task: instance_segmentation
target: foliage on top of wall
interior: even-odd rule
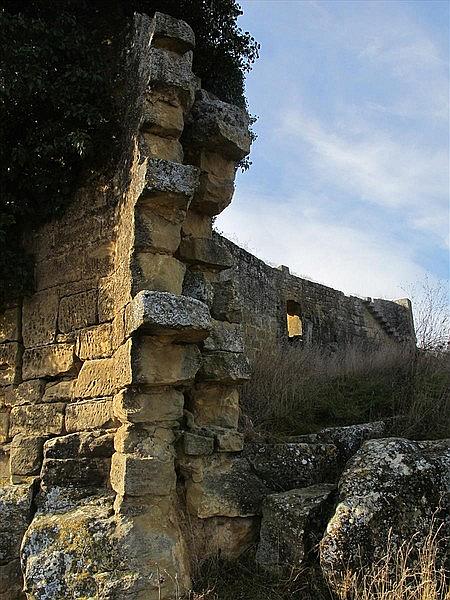
[[[31,288],[29,261],[20,248],[23,232],[61,215],[72,199],[82,177],[89,173],[103,173],[118,149],[121,136],[121,117],[119,104],[114,101],[118,51],[134,11],[151,15],[158,10],[186,20],[196,32],[197,48],[194,61],[194,70],[201,78],[204,87],[226,101],[245,106],[244,79],[258,55],[259,46],[252,37],[237,26],[237,18],[242,13],[236,0],[116,0],[92,2],[88,0],[64,0],[56,6],[48,0],[3,0],[0,14],[0,194],[0,304],[21,295]]]

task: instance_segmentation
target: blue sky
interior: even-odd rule
[[[448,103],[449,3],[445,1],[301,0],[249,0],[241,2],[244,14],[239,23],[261,43],[261,56],[247,80],[247,95],[251,112],[259,116],[255,129],[259,137],[253,147],[251,171],[238,176],[234,202],[217,220],[217,228],[267,262],[291,266],[291,271],[339,289],[364,296],[395,298],[405,295],[405,290],[428,274],[431,279],[449,278],[449,108]]]

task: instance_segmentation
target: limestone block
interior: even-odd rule
[[[175,439],[175,432],[171,429],[164,426],[156,425],[124,423],[116,432],[114,438],[114,446],[116,451],[122,454],[134,454],[142,456],[151,456],[162,461],[171,459],[174,454],[173,446]]]
[[[183,148],[180,142],[176,139],[168,138],[159,136],[152,133],[143,133],[143,138],[148,156],[152,158],[157,158],[165,160],[172,161],[179,163],[183,163]]]
[[[0,600],[26,600],[26,597],[22,590],[23,586],[23,579],[21,570],[20,559],[11,561],[4,565],[0,565]]]
[[[337,487],[333,484],[321,484],[300,489],[294,489],[286,492],[268,495],[263,503],[262,514],[263,512],[260,537],[256,558],[257,562],[265,569],[275,573],[289,572],[293,568],[299,569],[308,554],[318,542],[317,536],[323,531],[332,508],[333,496]]]
[[[13,437],[18,434],[41,436],[58,435],[63,431],[65,404],[63,403],[17,406],[12,408],[10,418],[10,435]]]
[[[237,458],[231,461],[213,461],[205,470],[202,482],[196,483],[189,481],[187,485],[187,504],[189,512],[201,518],[208,518],[216,516],[243,517],[260,514],[262,501],[270,491],[253,472],[248,462],[242,458]]]
[[[214,318],[218,320],[231,322],[232,323],[240,323],[242,316],[242,310],[240,304],[238,291],[235,283],[231,280],[225,280],[213,284],[214,288],[214,297],[211,309],[211,313]]]
[[[65,333],[88,326],[93,325],[97,322],[97,299],[98,293],[96,289],[78,293],[70,296],[64,297],[60,300],[58,319],[58,327],[61,332]]]
[[[222,321],[213,320],[210,334],[204,343],[204,349],[210,351],[244,352],[245,348],[242,327],[240,324],[230,323]]]
[[[141,393],[130,390],[123,390],[113,398],[113,409],[115,417],[123,422],[140,423],[150,423],[163,422],[176,425],[183,416],[184,398],[183,394],[179,391],[172,388],[168,388],[163,390],[157,390],[147,393]]]
[[[27,528],[31,514],[32,490],[30,485],[11,485],[0,488],[0,564],[19,558],[20,547],[24,533]]]
[[[93,241],[87,245],[86,251],[83,262],[83,280],[98,278],[100,276],[106,276],[113,270],[114,266],[115,251],[116,245],[113,241],[108,240],[101,244],[98,244]]]
[[[179,255],[182,260],[187,263],[199,265],[219,271],[233,267],[233,260],[229,251],[221,244],[212,239],[198,238],[184,238],[181,242],[179,250]]]
[[[214,438],[189,432],[183,432],[183,450],[185,454],[195,456],[212,454],[214,450]]]
[[[183,282],[183,289],[182,291],[183,295],[197,299],[211,307],[214,296],[214,289],[212,280],[216,277],[216,273],[201,271],[198,267],[192,266],[187,268]]]
[[[57,327],[58,305],[59,301],[58,296],[55,291],[48,291],[37,293],[30,297],[24,299],[23,310],[22,334],[25,347],[32,347],[54,343],[56,338]]]
[[[161,208],[153,205],[154,203],[146,201],[141,201],[137,204],[135,217],[136,221],[135,240],[135,249],[137,250],[157,252],[173,254],[179,246],[181,239],[181,225],[177,216],[164,214]],[[159,214],[160,211],[163,215]]]
[[[42,467],[41,474],[42,486],[47,489],[54,487],[63,487],[74,486],[81,488],[99,487],[105,485],[109,474],[109,462],[101,458],[75,458],[61,459],[45,458]]]
[[[192,209],[211,217],[219,214],[231,203],[234,192],[234,179],[227,179],[210,173],[202,172],[199,179],[199,185],[197,189],[191,205]]]
[[[181,54],[194,49],[195,45],[195,36],[193,31],[189,25],[183,21],[174,18],[168,15],[159,12],[155,12],[152,22],[151,30],[152,40],[152,45],[157,47],[166,49]]]
[[[39,436],[31,436],[19,434],[14,437],[10,450],[11,475],[20,475],[24,476],[31,475],[35,475],[39,473],[42,461],[43,453],[43,445],[46,438]]]
[[[338,453],[336,447],[332,444],[321,444],[283,443],[269,444],[255,443],[253,444],[246,444],[244,453],[252,466],[253,470],[266,485],[274,490],[284,491],[295,488],[301,488],[325,481],[334,481],[338,472]]]
[[[199,79],[193,74],[191,69],[192,61],[192,53],[188,52],[181,56],[173,52],[153,47],[149,51],[150,70],[149,87],[152,90],[157,90],[171,88],[177,95],[185,111],[189,110],[194,101],[196,92],[200,86]]]
[[[205,238],[210,239],[212,236],[212,219],[208,216],[192,210],[192,204],[187,212],[185,221],[183,222],[182,229],[184,237]]]
[[[160,496],[170,494],[175,490],[176,481],[176,477],[174,465],[174,459],[170,456],[163,460],[151,456],[143,457],[138,455],[124,454],[116,452],[112,457],[111,468],[111,485],[116,492],[122,495],[138,496],[148,494]]]
[[[177,295],[181,294],[184,275],[186,268],[184,264],[175,258],[167,255],[138,252],[136,256],[136,263],[134,283],[135,292],[145,289],[170,292]]]
[[[85,430],[90,430],[104,428],[112,428],[115,424],[112,407],[112,399],[108,398],[100,398],[71,404],[67,406],[65,417],[65,425],[67,433]]]
[[[142,122],[141,127],[142,130],[163,137],[178,139],[183,131],[184,125],[183,109],[178,102],[161,93],[154,92],[147,94],[144,101]]]
[[[244,438],[243,434],[234,430],[223,428],[225,429],[214,428],[214,432],[218,451],[221,452],[239,452],[243,450],[244,444]]]
[[[172,201],[173,205],[180,207],[186,210],[198,184],[199,170],[195,167],[161,159],[149,159],[147,162],[147,167],[144,192],[144,196],[165,196]]]
[[[10,479],[11,475],[10,470],[10,456],[9,458],[10,446],[8,445],[0,445],[0,487],[3,486],[8,485],[11,483]]]
[[[220,153],[232,160],[241,160],[249,153],[251,141],[249,130],[249,117],[245,110],[233,105],[226,103],[202,89],[197,95],[186,125],[185,134],[186,139],[190,144]]]
[[[36,379],[34,380],[30,380],[14,386],[9,387],[5,389],[5,404],[12,407],[12,406],[28,404],[35,404],[40,403],[44,392],[45,384],[45,380],[41,379]]]
[[[221,352],[204,353],[202,356],[202,365],[199,374],[199,379],[203,381],[212,381],[227,384],[234,384],[246,381],[250,378],[250,370],[248,361],[244,354],[240,353],[227,352],[219,351]]]
[[[44,394],[42,398],[42,402],[62,402],[60,401],[69,402],[73,397],[74,389],[76,380],[72,379],[70,380],[64,380],[55,382],[51,382],[46,385],[45,388]]]
[[[247,518],[243,517],[226,518],[222,517],[212,517],[212,518],[200,520],[193,524],[194,530],[195,554],[202,557],[202,560],[219,556],[224,559],[234,561],[246,552],[258,540],[259,534],[259,525],[256,519],[252,517]]]
[[[82,360],[110,357],[112,353],[112,325],[109,323],[106,323],[87,329],[80,330],[77,337],[77,341],[75,353]]]
[[[35,273],[36,287],[38,291],[47,290],[56,286],[79,281],[82,279],[83,266],[79,251],[50,257],[43,261],[37,262],[35,266]]]
[[[132,341],[129,340],[121,346],[120,346],[111,358],[90,360],[83,363],[81,370],[75,384],[74,393],[74,398],[90,398],[112,396],[121,389],[132,383],[132,369],[131,365],[132,345]]]
[[[9,424],[10,418],[9,411],[4,410],[0,412],[0,444],[2,444],[6,442],[9,438],[8,439],[9,433]]]
[[[20,324],[21,312],[18,306],[0,312],[0,343],[15,341],[20,341]]]
[[[75,373],[77,365],[75,361],[74,350],[74,345],[62,343],[25,350],[23,356],[23,380],[36,379],[42,377],[52,377],[61,376],[67,374]]]
[[[155,386],[188,384],[193,381],[197,372],[200,367],[200,353],[197,347],[192,344],[188,345],[166,344],[160,342],[148,336],[144,336],[141,341],[141,345],[137,354],[136,363],[136,373],[133,382],[137,383]]]
[[[44,451],[46,459],[91,458],[110,458],[114,451],[114,447],[113,443],[114,437],[114,433],[100,430],[90,431],[78,432],[50,439],[45,442]]]
[[[237,428],[239,416],[239,393],[236,388],[227,386],[210,384],[197,384],[190,392],[189,405],[189,409],[194,416],[196,425],[203,427],[214,426],[228,428]]]
[[[20,361],[22,352],[19,343],[15,342],[9,342],[0,345],[0,386],[5,386],[19,383],[20,379]]]
[[[155,335],[163,335],[175,340],[185,342],[199,342],[205,339],[208,335],[211,321],[208,307],[197,300],[184,296],[178,296],[165,292],[143,291],[138,293],[126,309],[125,318],[126,336],[137,330],[143,333]]]

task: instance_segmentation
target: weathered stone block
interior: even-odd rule
[[[56,382],[51,382],[46,385],[44,394],[41,401],[45,403],[50,402],[69,402],[73,397],[74,389],[76,380],[73,379],[69,380],[64,380]]]
[[[173,204],[186,210],[198,184],[199,170],[195,167],[161,159],[148,159],[147,164],[146,179],[144,191],[144,197],[165,195]]]
[[[243,450],[244,444],[244,438],[243,434],[234,430],[230,429],[222,429],[214,428],[214,432],[218,451],[221,452],[239,452]]]
[[[295,489],[282,493],[269,495],[264,500],[262,510],[263,515],[261,527],[260,540],[256,557],[257,562],[264,568],[275,573],[288,572],[293,568],[299,569],[308,554],[318,542],[332,508],[332,500],[337,487],[333,484],[322,484],[299,489]]]
[[[184,236],[189,237],[210,239],[212,236],[212,219],[208,216],[194,211],[191,206],[187,212],[185,221],[183,222],[182,229]]]
[[[179,256],[185,262],[192,264],[200,265],[218,271],[231,268],[233,265],[233,260],[230,253],[224,246],[212,239],[200,238],[184,238],[181,242],[179,250]]]
[[[215,273],[198,270],[196,266],[192,266],[186,270],[185,276],[183,282],[183,288],[182,293],[186,296],[192,297],[206,304],[211,308],[214,296],[214,288],[211,279],[217,276]]]
[[[123,422],[142,423],[172,422],[174,426],[183,416],[184,397],[181,392],[172,388],[168,388],[161,391],[157,390],[149,393],[141,393],[130,390],[123,390],[114,397],[113,404],[114,416]]]
[[[249,130],[249,118],[246,111],[236,106],[221,101],[212,94],[202,90],[198,94],[186,124],[185,135],[190,144],[195,145],[222,154],[232,160],[241,160],[249,153],[251,141]]]
[[[0,565],[0,600],[26,600],[26,597],[22,590],[23,586],[23,579],[21,570],[20,559],[11,561],[4,565]]]
[[[5,410],[1,411],[0,412],[0,444],[5,443],[9,438],[9,424],[10,418],[9,411],[3,411]]]
[[[88,329],[82,330],[78,333],[76,348],[75,353],[81,360],[96,359],[111,356],[112,352],[112,325],[109,323],[105,323]]]
[[[105,485],[109,472],[109,462],[101,458],[75,458],[61,459],[45,458],[42,468],[41,474],[42,486],[47,489],[54,487],[65,487],[74,486],[82,488],[97,487]]]
[[[113,443],[114,437],[114,432],[96,431],[90,431],[78,432],[51,439],[45,442],[44,449],[46,459],[91,458],[110,458],[114,451],[114,447]]]
[[[195,345],[164,344],[150,337],[144,336],[137,355],[134,382],[154,386],[187,384],[193,381],[200,366],[200,352]]]
[[[151,456],[143,457],[136,455],[124,454],[116,452],[112,457],[111,468],[111,484],[113,488],[117,493],[122,495],[137,496],[149,494],[158,496],[170,494],[175,490],[176,481],[176,477],[173,457],[167,457],[165,461]]]
[[[60,300],[58,319],[58,327],[61,332],[65,333],[93,325],[97,322],[97,299],[98,293],[96,289],[94,290],[84,291],[70,296],[64,297]]]
[[[184,275],[186,268],[184,264],[175,258],[169,255],[138,252],[136,256],[136,273],[134,281],[134,286],[135,292],[146,289],[169,292],[177,295],[181,294]]]
[[[25,380],[43,377],[54,377],[76,372],[76,365],[74,353],[74,345],[62,343],[25,350],[23,356],[23,377]]]
[[[143,116],[141,126],[142,130],[148,132],[164,137],[178,139],[183,131],[184,125],[183,109],[177,101],[174,102],[168,95],[160,94],[154,92],[146,95],[143,108]]]
[[[212,454],[214,450],[214,438],[189,432],[183,432],[183,450],[185,454],[195,456]]]
[[[239,414],[239,393],[237,389],[233,387],[210,384],[198,384],[190,391],[189,410],[193,413],[197,426],[215,426],[227,428],[236,428],[238,424]]]
[[[174,18],[156,11],[152,21],[151,33],[152,37],[152,45],[159,48],[163,48],[181,54],[194,49],[195,45],[195,38],[194,33],[189,25],[183,21]]]
[[[240,323],[242,316],[242,310],[240,305],[239,294],[235,283],[231,280],[225,280],[213,284],[214,288],[214,297],[211,309],[211,313],[214,318],[222,321],[226,321],[236,323]]]
[[[209,518],[215,516],[242,517],[260,514],[262,501],[270,491],[253,472],[245,459],[238,458],[231,461],[213,461],[205,470],[203,479],[200,483],[188,482],[187,487],[187,503],[189,511],[200,518]]]
[[[0,563],[6,563],[19,557],[20,548],[23,536],[28,526],[31,515],[32,490],[30,485],[11,485],[0,488]]]
[[[121,389],[132,383],[132,368],[131,364],[132,346],[132,341],[129,340],[121,346],[120,346],[111,358],[99,359],[84,362],[81,369],[74,388],[74,398],[88,398],[112,396]]]
[[[146,201],[142,201],[137,204],[135,219],[136,219],[135,244],[135,249],[144,251],[174,253],[180,244],[181,236],[181,226],[177,218],[169,220],[164,215],[158,214],[158,207]]]
[[[0,343],[19,341],[20,337],[20,323],[21,313],[19,307],[14,307],[0,312]]]
[[[5,393],[5,404],[12,407],[17,405],[34,404],[41,402],[45,386],[45,380],[39,379],[35,379],[13,386],[6,388]]]
[[[66,407],[65,422],[65,426],[68,433],[78,431],[114,427],[115,423],[112,407],[112,399],[102,398],[70,404]]]
[[[20,475],[25,476],[38,474],[41,466],[43,454],[43,446],[45,439],[44,437],[30,436],[19,434],[14,437],[11,446],[10,452],[11,472],[12,475]]]
[[[143,291],[138,293],[126,309],[125,317],[126,331],[127,336],[136,330],[147,334],[168,336],[172,339],[185,342],[200,342],[208,336],[211,321],[208,307],[197,300],[183,296],[178,296],[165,292]]]
[[[181,56],[173,52],[153,47],[149,51],[150,74],[149,83],[150,89],[155,90],[170,88],[176,93],[185,111],[190,109],[194,101],[196,91],[200,86],[199,79],[193,74],[191,69],[192,61],[192,54],[188,52]]]
[[[57,330],[58,305],[59,301],[57,294],[53,291],[47,291],[45,292],[37,293],[30,297],[24,299],[23,307],[22,328],[23,340],[25,347],[32,347],[54,343]]]
[[[219,177],[211,173],[202,172],[200,176],[199,181],[199,185],[195,194],[191,205],[192,209],[211,217],[219,214],[231,203],[234,192],[234,179],[228,179],[223,177]]]
[[[18,434],[40,436],[57,435],[63,432],[65,404],[61,403],[48,404],[17,406],[12,408],[10,416],[10,436],[13,437]]]
[[[0,344],[0,386],[5,386],[19,383],[20,379],[20,368],[21,354],[22,352],[19,343],[15,342]]]
[[[147,152],[147,156],[176,162],[181,163],[183,162],[183,148],[180,142],[176,139],[164,137],[150,133],[142,133]]]
[[[238,324],[221,321],[213,320],[210,334],[204,343],[204,349],[210,351],[223,351],[240,353],[245,351],[242,326]]]
[[[205,353],[202,356],[202,365],[199,374],[199,379],[205,381],[212,381],[227,384],[234,384],[245,381],[250,378],[250,370],[248,361],[244,354],[240,353],[227,352],[219,351],[221,352]]]

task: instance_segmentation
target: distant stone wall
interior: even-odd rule
[[[239,298],[236,305],[241,316],[248,353],[253,356],[262,350],[275,344],[320,344],[333,347],[350,343],[415,343],[415,336],[410,302],[406,299],[395,301],[363,299],[353,296],[347,296],[341,292],[320,284],[290,274],[288,267],[273,268],[227,239],[216,235],[227,248],[235,260],[233,268],[222,273],[220,278],[235,288],[235,293]],[[302,325],[302,334],[298,339],[294,337],[289,342],[287,319],[290,303],[299,315]]]

